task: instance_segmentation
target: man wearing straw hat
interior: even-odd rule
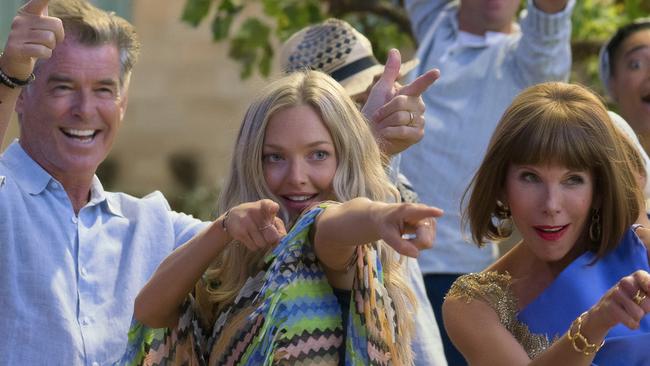
[[[306,68],[323,71],[341,83],[349,95],[360,105],[365,105],[364,110],[369,107],[366,102],[374,84],[389,75],[391,80],[397,80],[412,70],[418,63],[416,58],[401,64],[398,50],[391,50],[385,67],[375,58],[370,41],[347,22],[337,19],[329,19],[321,23],[307,27],[295,33],[283,44],[280,54],[281,69],[286,72],[301,70]],[[369,116],[382,150],[388,156],[394,156],[422,139],[424,122],[422,117],[424,106],[420,95],[438,75],[438,70],[431,70],[410,84],[403,87],[391,82],[390,88],[394,90],[395,97],[382,107],[379,112]],[[417,365],[438,366],[447,364],[444,356],[438,327],[425,291],[421,272],[415,259],[407,259],[407,265],[410,284],[418,300],[418,310],[416,316],[416,333],[412,347]],[[417,195],[405,184],[405,180],[395,177],[403,200],[413,202],[417,201]]]

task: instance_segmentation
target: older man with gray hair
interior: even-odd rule
[[[158,191],[140,200],[122,193],[105,192],[95,174],[97,167],[109,153],[127,107],[129,79],[138,54],[139,46],[133,27],[126,21],[79,0],[31,0],[19,10],[0,61],[0,137],[4,136],[14,106],[19,118],[20,138],[12,143],[0,157],[0,245],[3,254],[0,258],[0,306],[3,310],[0,319],[0,327],[6,336],[0,340],[1,365],[82,365],[111,364],[118,361],[126,346],[128,329],[132,318],[134,297],[164,257],[199,231],[205,224],[189,216],[171,211],[165,198]]]

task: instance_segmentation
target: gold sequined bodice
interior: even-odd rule
[[[512,292],[510,288],[512,281],[511,277],[508,273],[502,274],[495,271],[474,273],[461,276],[455,281],[446,297],[453,297],[462,299],[469,303],[471,301],[475,299],[485,302],[494,309],[503,325],[515,338],[523,347],[531,359],[532,359],[550,346],[550,340],[543,334],[532,334],[526,325],[517,320],[517,300]]]

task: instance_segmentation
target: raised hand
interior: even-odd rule
[[[384,71],[374,85],[369,88],[368,97],[362,111],[373,123],[382,150],[388,155],[392,155],[402,151],[421,140],[424,134],[424,120],[423,116],[425,108],[421,95],[441,75],[437,69],[433,69],[418,77],[411,83],[403,87],[397,81],[400,74],[401,56],[398,50],[392,49],[389,53]]]
[[[14,18],[3,55],[0,59],[0,67],[7,75],[19,79],[26,79],[32,72],[37,59],[43,59],[51,57],[53,51],[57,44],[62,42],[64,38],[64,29],[60,19],[48,16],[48,6],[49,0],[31,0],[21,7]]]
[[[264,250],[276,245],[282,237],[286,235],[286,230],[282,221],[277,215],[280,206],[274,201],[267,199],[257,201],[241,204],[230,209],[227,214],[223,219],[223,226],[232,239],[237,241],[244,245],[251,251]]]
[[[589,312],[591,323],[593,317],[594,324],[608,330],[618,324],[622,324],[631,329],[635,329],[639,327],[640,320],[650,312],[650,298],[647,297],[650,293],[650,275],[647,271],[639,270],[632,274],[621,279],[613,288],[609,290],[593,308]]]
[[[437,208],[419,204],[404,203],[406,204],[388,204],[376,210],[374,216],[374,221],[378,231],[382,239],[399,253],[411,257],[418,257],[420,250],[431,248],[435,239],[436,225],[435,218],[442,216],[443,211]]]

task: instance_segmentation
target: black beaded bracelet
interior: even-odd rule
[[[15,78],[8,76],[0,67],[0,83],[12,89],[25,86],[29,84],[35,80],[35,76],[32,72],[27,79],[23,80]]]
[[[12,89],[25,86],[29,84],[35,80],[35,76],[32,72],[25,80],[14,78],[8,75],[0,68],[0,83]],[[0,57],[3,57],[3,52],[0,50]]]

